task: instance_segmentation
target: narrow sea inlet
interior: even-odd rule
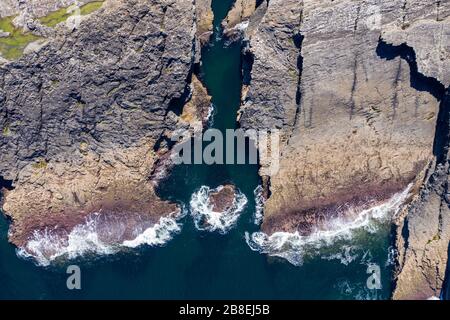
[[[350,230],[346,229],[332,237],[317,237],[313,239],[305,239],[297,235],[281,233],[271,240],[258,233],[260,228],[254,219],[259,205],[257,192],[260,182],[257,165],[177,165],[157,191],[162,198],[179,203],[185,208],[186,214],[179,222],[180,230],[161,247],[143,246],[120,251],[112,255],[88,255],[69,261],[61,259],[47,267],[37,266],[33,260],[18,257],[16,248],[7,242],[8,223],[2,215],[0,222],[0,299],[235,299],[389,299],[391,291],[392,251],[390,247],[390,215],[394,213],[401,195],[393,199],[391,205],[375,208],[365,216],[361,224]],[[242,43],[236,42],[230,44],[221,38],[221,23],[234,1],[230,0],[213,0],[214,33],[210,44],[203,49],[199,76],[208,89],[215,110],[210,126],[223,131],[237,127],[236,119],[241,97],[242,75]],[[198,214],[206,200],[201,191],[214,189],[232,183],[242,195],[234,211],[230,213],[229,225],[220,225],[222,233],[210,228],[201,228],[193,216],[194,208]],[[66,286],[66,267],[75,264],[81,268],[82,289],[70,291]],[[368,271],[375,265],[379,268],[382,285],[371,289],[367,284],[370,275]]]

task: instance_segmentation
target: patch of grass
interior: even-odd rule
[[[86,155],[88,152],[89,148],[89,144],[86,142],[84,141],[80,143],[79,149],[82,154]]]
[[[9,136],[11,132],[10,133],[10,129],[8,125],[5,125],[2,131],[3,136],[5,136],[5,137]]]
[[[72,7],[66,7],[50,13],[46,16],[39,19],[42,24],[50,27],[54,27],[58,24],[67,20],[71,16],[77,14],[76,10],[68,10]],[[102,6],[104,1],[95,1],[86,4],[80,7],[80,15],[87,15],[97,10]]]
[[[43,159],[38,162],[32,164],[32,167],[35,169],[43,169],[47,167],[47,162]]]
[[[10,33],[14,31],[14,27],[12,23],[12,22],[15,17],[16,16],[9,16],[11,17],[7,17],[0,19],[0,30],[2,30],[5,32],[10,32]]]
[[[104,2],[105,1],[95,1],[86,4],[80,7],[81,15],[87,15],[101,8]]]
[[[48,15],[41,18],[38,20],[44,25],[50,27],[54,27],[58,24],[66,20],[72,15],[75,13],[73,12],[68,12],[67,8],[63,8],[56,11],[49,13]]]
[[[25,32],[21,29],[15,28],[12,22],[16,16],[11,16],[0,19],[0,29],[4,32],[8,32],[10,36],[4,37],[0,37],[0,55],[6,59],[11,60],[15,60],[21,57],[25,48],[28,44],[41,38],[29,32]],[[76,14],[76,11],[67,12],[70,7],[66,7],[50,13],[38,20],[43,24],[49,27],[54,27],[58,24],[67,20],[72,15]],[[104,2],[105,1],[93,1],[80,7],[80,15],[87,15],[101,8]]]
[[[432,239],[428,240],[427,244],[430,244],[431,242],[440,240],[440,235],[438,234],[436,234]]]
[[[10,32],[9,36],[5,37],[0,37],[0,55],[5,58],[9,60],[14,60],[20,58],[22,55],[24,50],[28,44],[41,38],[30,33],[24,33],[22,29],[15,28],[12,22],[15,16],[11,16],[0,19],[0,29],[6,32]]]

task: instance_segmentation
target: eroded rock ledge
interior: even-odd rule
[[[165,161],[169,146],[160,144],[174,129],[191,125],[190,119],[201,125],[209,98],[201,83],[192,73],[197,48],[198,22],[193,2],[186,0],[129,0],[125,1],[107,1],[102,9],[83,21],[78,30],[68,33],[62,30],[58,32],[39,50],[0,67],[0,122],[2,129],[0,140],[0,175],[4,181],[11,181],[12,190],[4,190],[3,210],[13,220],[9,240],[19,246],[25,245],[35,231],[49,230],[66,235],[75,225],[82,223],[91,213],[99,213],[114,220],[114,215],[127,213],[130,223],[138,222],[146,226],[153,224],[161,217],[178,215],[180,208],[176,204],[160,200],[154,190],[157,180],[153,175],[155,171],[164,172],[169,163]],[[178,105],[195,96],[189,111],[197,116],[182,119]],[[132,240],[129,232],[124,232],[121,241]],[[189,95],[191,77],[194,81],[191,88],[195,93]]]
[[[280,170],[270,176],[262,176],[269,197],[265,203],[263,231],[270,234],[279,231],[308,233],[323,221],[345,213],[347,208],[354,208],[356,212],[384,201],[413,183],[412,193],[417,194],[429,168],[438,156],[434,147],[441,133],[435,129],[442,120],[444,88],[448,86],[450,51],[448,34],[450,3],[441,1],[363,1],[269,0],[267,10],[250,37],[247,54],[249,71],[244,77],[248,83],[243,89],[240,122],[243,128],[266,129],[282,129],[282,140]],[[422,270],[427,280],[431,278],[437,260],[442,270],[443,259],[432,260],[431,255],[425,255],[432,261]],[[448,241],[447,235],[439,246],[439,257],[446,257]],[[392,49],[401,45],[408,52],[393,54]],[[403,295],[393,295],[402,298],[417,296],[412,290]],[[445,211],[429,209],[435,218]],[[441,272],[433,288],[443,283]],[[423,250],[421,234],[417,247]],[[417,265],[417,260],[410,259],[409,265]],[[398,288],[405,284],[398,282]]]

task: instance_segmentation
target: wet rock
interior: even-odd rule
[[[209,202],[212,206],[212,210],[215,212],[223,212],[227,211],[232,207],[235,200],[236,194],[236,190],[234,185],[226,185],[216,191],[211,192],[209,196]]]
[[[212,189],[206,186],[202,186],[199,190],[192,195],[190,203],[190,212],[196,227],[198,230],[212,232],[217,232],[221,234],[225,234],[235,226],[241,214],[247,203],[247,199],[244,194],[237,190],[235,186],[231,185],[225,185]]]

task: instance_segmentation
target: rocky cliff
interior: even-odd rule
[[[398,250],[405,251],[397,271],[398,282],[395,298],[424,297],[431,292],[422,288],[431,283],[431,288],[440,288],[445,268],[449,233],[443,218],[448,209],[444,198],[443,181],[447,179],[446,165],[440,165],[433,177],[440,177],[439,182],[427,180],[427,172],[433,171],[437,159],[442,157],[442,137],[448,129],[440,125],[446,109],[445,88],[449,86],[450,43],[449,39],[450,1],[356,1],[270,0],[264,15],[253,32],[248,34],[249,40],[246,56],[248,86],[244,86],[240,122],[243,128],[282,129],[280,171],[262,178],[269,196],[265,204],[263,230],[269,234],[279,231],[310,233],[313,228],[322,228],[331,217],[347,216],[386,200],[396,193],[412,185],[412,194],[421,194],[403,215],[407,215],[408,228],[415,228],[416,237],[409,238],[407,248],[397,241]],[[419,225],[424,218],[432,227],[423,235]],[[411,275],[416,281],[406,289],[408,279]],[[407,269],[415,269],[416,275],[412,276]]]
[[[4,190],[3,211],[13,219],[9,239],[18,246],[24,246],[36,232],[50,232],[55,236],[65,237],[77,225],[84,222],[90,214],[102,215],[104,221],[121,221],[113,242],[135,239],[137,230],[144,230],[163,216],[176,216],[180,211],[178,205],[160,200],[154,191],[160,175],[168,165],[167,156],[170,145],[166,142],[169,134],[177,128],[189,126],[191,117],[181,117],[183,106],[193,96],[189,112],[196,115],[195,126],[202,122],[209,99],[199,80],[191,75],[197,54],[198,36],[204,36],[206,25],[199,31],[195,4],[188,0],[128,0],[124,1],[106,1],[102,8],[82,21],[75,31],[59,26],[54,28],[54,32],[37,51],[29,53],[15,61],[8,62],[0,67],[0,174],[2,183],[9,186],[9,190]],[[192,88],[195,94],[191,94],[190,80],[194,81]],[[208,1],[200,1],[204,6]]]
[[[397,258],[394,299],[439,297],[448,262],[449,226],[448,172],[450,57],[450,1],[409,0],[333,1],[303,0],[238,0],[223,23],[225,35],[232,40],[245,38],[244,81],[239,121],[243,128],[282,130],[280,170],[263,178],[267,197],[263,229],[267,233],[284,231],[308,234],[315,228],[323,229],[330,218],[345,216],[350,219],[354,213],[384,201],[412,185],[408,202],[395,220]],[[178,205],[159,199],[154,190],[158,181],[170,166],[168,135],[177,128],[200,129],[206,122],[210,100],[200,80],[193,73],[193,65],[199,61],[200,47],[207,42],[212,32],[211,0],[137,0],[105,1],[99,10],[84,17],[73,29],[62,24],[46,25],[41,18],[76,2],[71,0],[22,1],[4,0],[0,8],[0,18],[14,16],[12,31],[21,30],[17,59],[0,59],[0,183],[3,188],[3,210],[12,220],[10,240],[23,248],[39,231],[63,238],[93,214],[117,227],[112,233],[108,229],[103,240],[115,243],[134,239],[138,232],[154,224],[162,217],[174,217],[181,211]]]

